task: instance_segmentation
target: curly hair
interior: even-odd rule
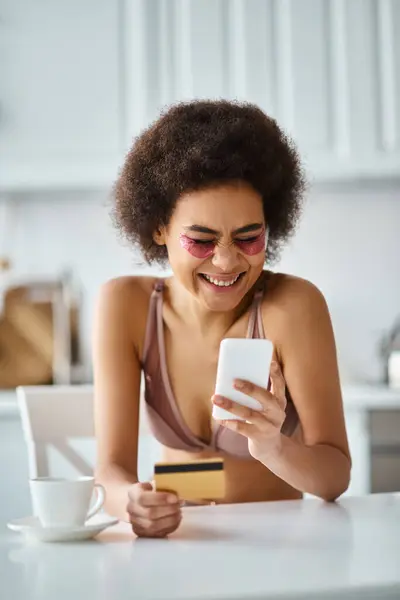
[[[154,242],[153,235],[156,230],[168,224],[177,201],[183,193],[239,181],[246,182],[262,196],[264,216],[269,228],[269,238],[266,253],[269,262],[276,260],[282,246],[294,232],[301,212],[305,180],[299,156],[293,143],[278,126],[276,122],[255,105],[224,100],[210,101],[199,100],[175,104],[167,110],[137,138],[125,161],[114,188],[114,203],[112,214],[115,226],[125,238],[139,248],[148,263],[156,262],[162,265],[167,261],[167,249]]]

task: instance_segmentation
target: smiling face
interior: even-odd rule
[[[179,199],[168,226],[155,236],[157,243],[166,244],[170,264],[175,276],[185,288],[210,310],[217,311],[228,311],[235,308],[258,279],[263,269],[265,258],[266,230],[261,196],[252,188],[245,184],[231,184],[218,187],[186,193]]]

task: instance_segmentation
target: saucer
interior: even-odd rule
[[[8,523],[7,527],[12,530],[21,533],[28,539],[44,542],[65,542],[85,540],[93,538],[105,529],[118,523],[118,519],[116,519],[104,514],[97,514],[88,520],[83,526],[62,527],[43,527],[37,517],[31,516],[14,520]]]

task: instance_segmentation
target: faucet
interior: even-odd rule
[[[380,355],[384,362],[383,363],[384,372],[383,373],[383,379],[385,384],[389,385],[390,383],[389,363],[391,354],[396,351],[400,351],[400,316],[395,321],[391,329],[383,335],[380,341]]]

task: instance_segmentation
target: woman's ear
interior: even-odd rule
[[[166,232],[164,227],[161,227],[157,229],[153,235],[153,237],[154,241],[157,245],[162,246],[166,244]]]

